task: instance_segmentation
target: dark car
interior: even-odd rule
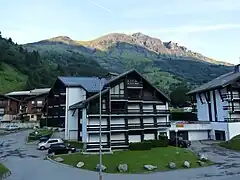
[[[50,146],[48,150],[48,154],[55,154],[53,155],[61,154],[65,154],[72,153],[76,152],[76,149],[74,147],[68,146],[67,146],[63,143],[57,143],[59,144],[54,144]]]
[[[178,138],[174,137],[170,139],[169,140],[169,145],[173,146],[177,146],[183,148],[187,148],[191,146],[191,141],[185,140],[181,137],[176,137]]]

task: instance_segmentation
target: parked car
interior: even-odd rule
[[[61,143],[63,143],[63,140],[59,138],[51,138],[47,140],[42,142],[38,143],[38,145],[37,149],[41,150],[48,149],[51,145]]]
[[[191,146],[191,141],[185,140],[181,137],[176,137],[178,138],[174,137],[172,138],[170,138],[169,141],[169,145],[174,146],[176,146],[177,144],[177,146],[182,148],[186,148]]]
[[[72,153],[76,152],[76,149],[74,147],[68,146],[67,146],[63,143],[57,143],[59,144],[54,144],[50,146],[48,150],[48,154],[54,154],[52,155],[63,154]]]
[[[20,129],[20,127],[16,125],[7,125],[6,128],[7,131],[12,131]]]
[[[44,136],[39,139],[39,143],[43,142],[47,142],[45,141],[49,140],[50,137],[46,136]]]

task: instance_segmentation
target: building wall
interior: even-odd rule
[[[227,110],[223,110],[223,107],[228,105],[228,102],[226,101],[222,101],[221,97],[218,90],[215,90],[216,97],[217,111],[218,121],[224,121],[225,118],[228,118],[229,114]],[[221,94],[223,94],[227,93],[227,92],[226,88],[222,89],[221,90]]]
[[[232,124],[231,123],[223,122],[211,122],[212,129],[211,134],[211,138],[213,139],[217,138],[215,136],[215,130],[221,131],[225,131],[225,136],[227,141],[229,139],[228,128],[228,124]]]
[[[199,94],[198,92],[196,96],[197,104],[197,108],[198,114],[197,112],[198,120],[201,121],[205,121],[209,120],[209,116],[208,107],[206,100],[203,94],[201,93]],[[203,103],[201,101],[199,96],[201,96]]]
[[[82,101],[86,99],[86,91],[83,89],[79,87],[67,87],[66,90],[66,99],[65,118],[65,139],[72,140],[77,140],[78,124],[78,111],[76,110],[73,116],[73,110],[69,110],[69,107],[74,104],[78,102]]]
[[[229,127],[228,126],[229,130],[229,139],[230,139],[237,135],[240,135],[240,122],[236,122],[232,123],[228,123]]]

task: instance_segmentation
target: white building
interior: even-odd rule
[[[210,133],[211,139],[220,140],[228,140],[237,135],[240,134],[240,64],[234,67],[234,71],[223,75],[195,89],[189,92],[188,94],[193,96],[196,102],[197,112],[199,122],[200,121],[207,121],[211,123],[211,127],[212,129]]]

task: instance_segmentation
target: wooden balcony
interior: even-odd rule
[[[223,110],[225,110],[229,111],[233,113],[240,113],[240,106],[223,106]]]
[[[232,95],[229,93],[224,93],[226,94],[222,94],[223,99],[229,101],[239,101],[240,99],[240,95],[237,93],[233,93]]]

